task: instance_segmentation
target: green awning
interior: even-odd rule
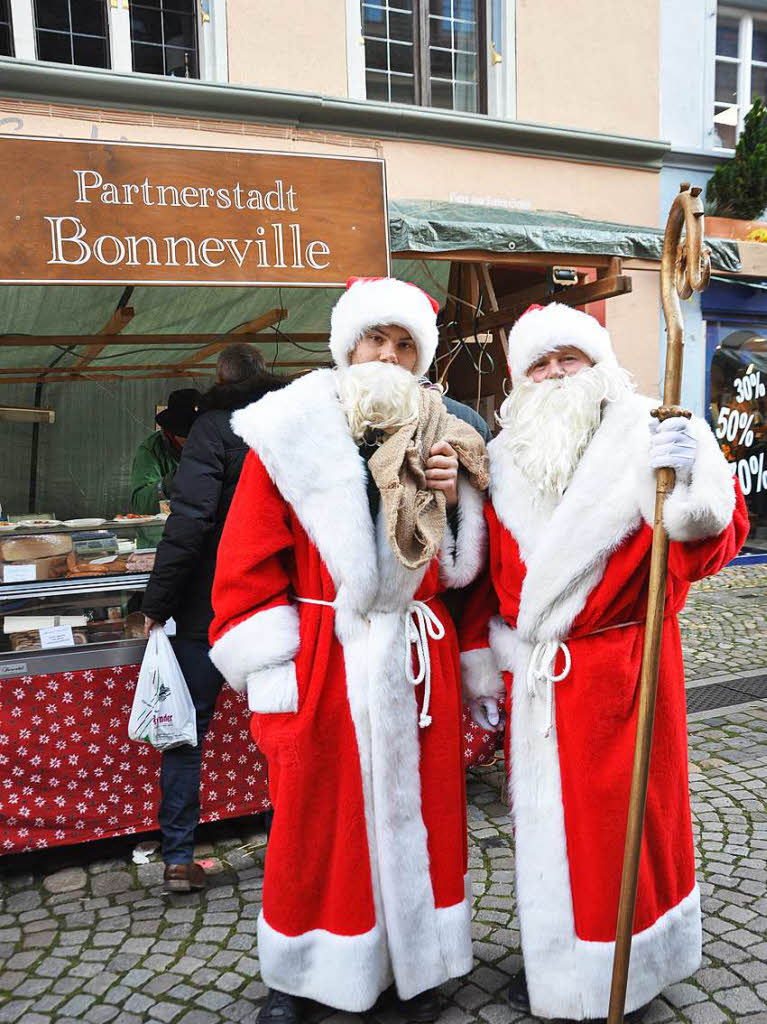
[[[478,249],[501,253],[534,253],[539,252],[599,255],[652,260],[661,260],[664,233],[661,229],[587,219],[563,212],[509,209],[420,200],[392,200],[389,205],[391,252],[415,252],[427,254],[453,250]],[[706,243],[712,252],[712,264],[719,270],[739,271],[741,266],[737,241],[707,238]]]

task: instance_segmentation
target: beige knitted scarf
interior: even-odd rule
[[[397,558],[407,569],[416,569],[430,562],[441,547],[447,524],[445,492],[429,490],[426,481],[426,461],[433,445],[446,440],[457,452],[460,467],[465,470],[472,485],[479,490],[485,490],[489,482],[489,463],[484,441],[473,427],[447,412],[438,390],[422,388],[419,393],[419,415],[417,421],[400,428],[386,438],[369,460],[369,470],[380,492],[382,507],[388,539]]]

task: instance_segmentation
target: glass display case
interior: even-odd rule
[[[143,640],[143,617],[140,611],[142,594],[154,561],[155,547],[163,528],[163,517],[143,517],[138,521],[129,519],[112,521],[84,520],[56,523],[50,521],[20,522],[0,532],[0,661],[21,653]]]

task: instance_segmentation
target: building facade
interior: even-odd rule
[[[705,186],[717,165],[732,156],[747,113],[755,96],[767,100],[767,0],[747,0],[737,3],[708,0],[675,0],[661,4],[660,134],[670,142],[661,173],[659,217],[663,217],[683,180]],[[685,303],[685,354],[683,402],[696,413],[707,416],[744,489],[753,525],[748,547],[752,558],[763,560],[767,547],[767,402],[762,390],[767,378],[767,245],[747,238],[738,243],[743,267],[737,281],[716,273],[709,289]]]
[[[246,0],[96,0],[61,5],[60,0],[0,0],[0,84],[0,132],[32,135],[379,156],[386,159],[389,197],[566,211],[585,217],[648,226],[658,224],[662,157],[668,147],[660,140],[659,111],[661,4],[648,0],[625,7],[608,0],[582,5],[570,0],[328,0],[320,4],[294,0],[254,5]],[[636,263],[630,267],[634,290],[607,304],[606,317],[624,357],[644,388],[654,389],[658,378],[657,267]]]

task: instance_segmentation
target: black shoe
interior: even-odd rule
[[[530,1009],[530,1004],[524,967],[513,975],[506,990],[506,998],[510,1006],[521,1011],[529,1013]]]
[[[410,1000],[400,1001],[400,1010],[406,1020],[414,1024],[431,1024],[439,1018],[441,1011],[441,1005],[438,990],[434,988],[421,992]]]
[[[299,1024],[300,1018],[298,999],[291,995],[270,988],[266,1002],[260,1011],[257,1018],[257,1024]]]

